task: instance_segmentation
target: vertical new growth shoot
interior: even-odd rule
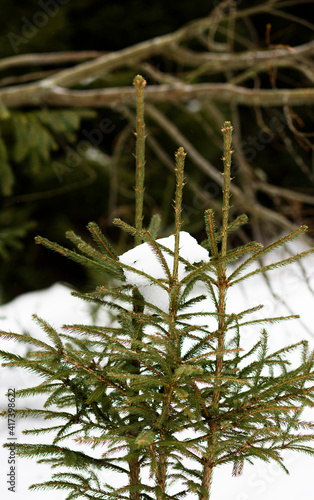
[[[144,194],[145,164],[145,140],[144,101],[144,89],[146,85],[146,81],[141,75],[137,75],[134,79],[133,84],[136,89],[136,151],[135,155],[136,159],[135,186],[135,227],[137,231],[134,241],[134,246],[139,246],[142,242],[141,234],[143,227],[143,202]],[[140,500],[140,493],[138,488],[140,481],[140,459],[135,446],[130,445],[129,452],[130,450],[129,470],[130,486],[135,489],[130,489],[130,499],[136,500]],[[136,287],[133,290],[133,311],[135,315],[143,313],[143,298]],[[135,342],[142,338],[142,332],[141,321],[138,321],[134,318],[132,322],[137,332]],[[140,362],[134,358],[130,364],[134,366],[132,370],[134,375],[140,375]],[[130,415],[129,423],[134,427],[138,424],[138,415]],[[132,349],[136,351],[140,351],[139,345],[132,345]],[[138,396],[139,390],[134,390],[133,396]]]
[[[224,178],[223,189],[222,222],[220,233],[221,248],[219,253],[217,242],[214,215],[213,211],[210,209],[205,212],[205,222],[208,235],[208,240],[213,256],[216,261],[216,266],[217,278],[216,285],[218,289],[217,317],[218,325],[217,336],[218,340],[217,345],[215,377],[216,375],[216,387],[213,393],[213,416],[218,415],[219,411],[219,406],[220,392],[219,387],[220,383],[219,379],[221,375],[223,366],[223,353],[225,341],[226,323],[226,296],[228,284],[228,280],[226,274],[226,264],[228,229],[228,218],[230,206],[229,201],[230,197],[231,165],[231,157],[232,153],[231,146],[232,132],[233,128],[230,122],[226,121],[222,130],[224,143],[223,154],[223,159],[224,170],[222,174]],[[216,432],[219,428],[219,424],[214,419],[210,426],[211,434],[207,441],[208,447],[203,469],[202,486],[207,494],[201,497],[200,500],[207,500],[209,493],[215,461],[215,448],[217,444]]]
[[[223,159],[224,170],[222,174],[224,178],[223,191],[222,221],[221,234],[221,257],[222,261],[218,263],[218,278],[219,300],[219,311],[220,315],[218,321],[219,325],[218,330],[218,352],[216,360],[216,376],[219,377],[222,370],[223,360],[223,356],[220,352],[224,349],[225,324],[226,295],[228,283],[226,275],[226,264],[228,224],[228,218],[230,205],[229,202],[230,197],[231,165],[231,157],[232,153],[231,146],[232,132],[233,128],[230,122],[226,121],[222,130],[224,143],[223,154]],[[214,405],[218,411],[219,401],[219,391],[214,393]]]
[[[136,133],[135,131],[136,139],[136,155],[135,204],[135,227],[139,233],[142,231],[143,210],[144,184],[145,170],[145,138],[144,105],[144,88],[146,85],[146,81],[141,75],[137,75],[134,80],[133,83],[136,89],[136,93],[137,97],[136,102]],[[138,232],[135,236],[135,246],[141,244],[141,237]]]
[[[180,147],[177,151],[175,155],[176,161],[176,183],[175,202],[174,206],[175,216],[175,241],[174,252],[173,275],[173,280],[175,284],[178,278],[179,248],[179,236],[181,225],[182,198],[184,183],[184,165],[186,153],[184,151],[183,147]]]

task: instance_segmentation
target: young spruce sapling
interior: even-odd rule
[[[233,475],[240,475],[245,462],[274,460],[286,471],[281,452],[287,449],[313,454],[313,423],[301,420],[302,409],[313,406],[313,356],[305,341],[284,347],[276,352],[268,352],[268,334],[263,328],[255,345],[248,350],[243,347],[241,336],[244,326],[256,334],[256,327],[264,323],[294,318],[290,317],[249,319],[261,305],[236,313],[227,313],[227,291],[250,277],[296,261],[312,253],[311,249],[280,261],[250,270],[250,264],[304,233],[305,226],[267,246],[252,242],[233,249],[228,248],[228,237],[248,220],[244,214],[233,221],[229,220],[231,149],[232,126],[229,121],[224,124],[222,223],[220,229],[216,228],[214,213],[210,208],[204,212],[207,237],[201,248],[193,238],[181,229],[181,211],[184,181],[184,163],[186,154],[181,147],[176,152],[176,187],[174,203],[175,233],[168,238],[156,239],[161,219],[154,215],[147,230],[143,226],[143,203],[145,158],[144,89],[146,82],[139,74],[134,80],[137,96],[135,214],[134,227],[116,218],[114,224],[134,237],[135,249],[120,258],[95,223],[91,222],[87,227],[96,245],[91,245],[72,232],[66,234],[77,250],[68,249],[38,236],[36,242],[110,278],[110,286],[101,286],[93,293],[75,295],[113,312],[115,321],[100,325],[65,325],[60,333],[44,320],[34,316],[48,339],[42,340],[27,334],[0,332],[3,338],[16,340],[31,347],[26,357],[1,351],[5,366],[24,368],[41,377],[39,385],[17,391],[19,398],[41,394],[48,398],[41,409],[17,409],[17,418],[38,417],[55,423],[24,431],[25,435],[45,436],[49,432],[55,434],[51,444],[16,443],[19,455],[51,464],[52,468],[66,468],[43,483],[31,485],[31,489],[56,489],[68,491],[67,499],[86,498],[91,500],[120,499],[188,499],[209,500],[214,469],[221,464],[233,463]],[[289,354],[296,349],[300,349],[301,361],[297,367],[289,365]],[[141,255],[150,259],[148,267],[139,265]],[[112,472],[121,479],[109,484]],[[81,451],[82,444],[91,446],[91,452]],[[185,252],[186,246],[194,246],[195,252]]]

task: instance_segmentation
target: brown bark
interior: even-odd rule
[[[206,490],[207,494],[208,495],[200,495],[199,500],[207,500],[209,499],[210,489],[211,484],[214,465],[213,458],[211,454],[210,456],[206,458],[206,461],[204,465],[203,470],[202,485],[205,490]]]
[[[130,482],[130,486],[132,486],[140,484],[140,469],[139,462],[137,458],[134,458],[130,463],[129,467],[130,473],[129,472]],[[133,500],[140,500],[140,492],[138,491],[130,491],[130,499]]]
[[[226,80],[226,71],[244,71],[235,77],[235,82],[282,67],[293,68],[312,84],[314,80],[314,72],[311,58],[314,52],[314,40],[295,47],[270,45],[265,49],[257,49],[249,40],[242,43],[248,49],[237,53],[232,50],[228,41],[216,51],[209,50],[199,51],[191,50],[187,45],[189,41],[203,36],[209,39],[223,21],[232,18],[236,21],[263,12],[276,16],[280,15],[279,11],[274,11],[276,2],[265,2],[249,9],[235,10],[225,13],[222,7],[213,9],[209,16],[192,22],[172,33],[153,38],[115,52],[88,51],[40,54],[24,54],[6,58],[0,61],[0,70],[23,66],[56,65],[80,62],[73,66],[61,69],[35,83],[18,85],[1,89],[0,98],[7,107],[12,108],[27,106],[108,107],[115,107],[121,104],[131,104],[135,101],[133,87],[110,88],[91,90],[71,90],[70,87],[80,84],[87,79],[94,78],[132,66],[135,74],[140,71],[141,65],[156,55],[174,61],[181,67],[194,69],[184,77],[184,81],[180,81],[177,77],[178,72],[174,69],[173,74],[159,73],[163,80],[159,86],[149,86],[145,93],[147,102],[182,102],[192,99],[210,100],[248,106],[273,106],[314,104],[314,91],[311,85],[301,88],[265,90],[261,89],[252,89],[234,85],[232,75],[226,82],[212,83],[193,83],[196,74],[207,75],[218,74],[221,80]],[[166,85],[170,80],[175,83]]]
[[[265,89],[249,89],[226,83],[213,84],[209,83],[188,85],[182,83],[175,85],[151,85],[145,92],[146,103],[175,102],[185,102],[192,99],[196,99],[236,104],[250,107],[257,106],[261,107],[312,105],[314,104],[314,88],[263,90]],[[27,84],[0,90],[0,98],[5,106],[9,108],[30,107],[37,107],[45,105],[66,107],[73,108],[77,107],[81,108],[88,107],[100,108],[104,107],[117,108],[122,105],[132,105],[134,101],[134,90],[132,86],[92,90],[68,90],[42,81],[37,83]]]

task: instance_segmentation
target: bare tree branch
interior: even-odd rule
[[[208,16],[191,22],[172,33],[153,38],[115,52],[106,53],[95,51],[20,55],[0,60],[0,70],[7,71],[0,83],[8,85],[0,89],[0,100],[8,109],[52,107],[81,108],[111,108],[125,115],[132,126],[134,102],[134,90],[133,85],[121,86],[132,69],[133,74],[141,73],[150,81],[145,91],[147,115],[180,146],[184,146],[197,169],[221,186],[221,174],[193,145],[183,130],[166,115],[158,104],[167,103],[166,109],[178,108],[201,128],[215,142],[211,127],[224,122],[226,111],[233,120],[236,129],[234,137],[236,151],[235,158],[238,169],[238,184],[233,186],[233,195],[239,207],[251,215],[257,230],[263,225],[269,228],[293,228],[294,214],[276,213],[278,199],[283,208],[294,200],[301,204],[313,205],[313,194],[302,194],[304,179],[295,193],[288,182],[285,187],[277,186],[265,168],[265,184],[257,171],[263,171],[264,156],[258,156],[272,140],[277,151],[288,153],[292,164],[296,164],[306,182],[313,183],[313,175],[307,154],[313,148],[312,132],[307,129],[312,120],[310,107],[314,104],[313,72],[314,40],[303,36],[304,43],[294,47],[285,44],[279,32],[271,33],[270,25],[264,40],[260,35],[252,19],[254,15],[264,13],[270,19],[280,17],[301,26],[304,31],[314,29],[310,21],[282,11],[287,7],[310,3],[314,0],[267,0],[246,9],[238,8],[238,1],[224,0],[217,5]],[[254,109],[256,119],[254,134],[242,120],[242,114],[250,115],[238,106]],[[170,167],[169,159],[157,141],[152,138],[151,145],[160,161]],[[210,197],[194,186],[194,194],[205,203],[210,201]],[[271,201],[270,208],[262,207],[263,193]],[[302,106],[300,122],[293,107]],[[189,110],[194,100],[198,108],[196,112]],[[277,34],[284,43],[274,44]],[[277,110],[279,106],[283,111],[279,120]],[[23,66],[25,70],[24,74],[16,70]],[[272,115],[270,120],[264,120],[264,115]]]
[[[68,52],[57,52],[34,54],[23,54],[5,58],[0,61],[0,70],[4,70],[9,68],[21,66],[43,65],[62,64],[70,62],[75,62],[82,61],[88,59],[94,59],[100,57],[106,53],[102,51],[82,51],[78,52],[74,51],[70,51]]]
[[[183,134],[179,131],[177,127],[172,123],[161,113],[154,107],[150,105],[145,107],[147,114],[153,118],[158,124],[160,126],[165,129],[168,135],[174,139],[176,143],[182,145],[191,159],[200,169],[221,186],[223,183],[223,179],[221,173],[206,159],[199,153]],[[291,230],[296,228],[296,226],[283,216],[265,207],[261,206],[258,202],[252,203],[252,200],[247,198],[244,192],[237,186],[233,184],[230,188],[230,191],[235,198],[239,206],[247,213],[261,219],[269,221],[282,228],[285,228]]]
[[[288,189],[268,184],[264,182],[254,182],[254,188],[260,191],[283,198],[285,198],[289,200],[298,201],[302,203],[306,203],[314,206],[314,195],[309,195]]]
[[[271,63],[272,66],[277,67],[283,66],[295,59],[306,56],[310,56],[314,54],[314,41],[312,41],[297,47],[279,48],[275,47],[267,50],[251,50],[240,53],[219,53],[197,52],[184,48],[177,47],[176,50],[170,50],[165,55],[174,59],[178,62],[186,65],[190,65],[194,67],[198,67],[205,64],[206,72],[211,73],[225,71],[226,69],[231,70],[250,68],[256,64],[263,65]]]
[[[226,83],[212,84],[208,83],[188,85],[181,83],[172,85],[149,86],[145,93],[147,102],[153,103],[168,102],[183,102],[191,99],[210,100],[227,103],[236,103],[245,106],[259,106],[263,107],[282,106],[312,105],[314,101],[314,88],[264,90],[260,89],[249,89]],[[97,90],[70,90],[55,86],[48,86],[44,83],[40,83],[18,86],[0,90],[0,100],[9,108],[46,105],[55,106],[65,106],[71,108],[93,107],[97,108],[106,107],[115,108],[122,104],[132,105],[134,101],[134,91],[132,87],[120,87]]]
[[[69,90],[71,86],[78,85],[109,73],[114,70],[132,66],[136,72],[136,66],[157,55],[174,60],[180,65],[197,67],[196,72],[187,76],[190,82],[199,75],[221,73],[227,71],[250,71],[241,77],[246,79],[256,73],[280,67],[293,67],[309,77],[310,83],[314,82],[311,57],[314,53],[314,41],[295,47],[273,47],[266,50],[248,50],[238,53],[231,52],[215,53],[207,51],[197,52],[179,44],[203,33],[226,17],[214,10],[209,17],[195,21],[170,34],[157,37],[118,51],[103,54],[96,51],[19,55],[0,61],[0,70],[23,65],[56,64],[80,61],[87,58],[92,59],[69,68],[59,70],[35,83],[17,85],[0,90],[0,98],[7,107],[36,106],[42,105],[76,107],[114,107],[119,104],[129,103],[134,99],[133,88],[104,88],[93,90]],[[225,82],[188,84],[180,80],[178,84],[170,85],[150,86],[146,93],[148,102],[185,101],[192,98],[216,100],[220,102],[234,102],[242,105],[257,106],[272,106],[313,104],[313,88],[307,88],[271,90],[265,89],[249,89]],[[255,8],[235,12],[229,16],[236,19],[260,10]],[[273,7],[276,2],[265,2],[262,10]],[[172,75],[165,75],[165,81],[170,82]],[[237,82],[237,75],[233,76]]]

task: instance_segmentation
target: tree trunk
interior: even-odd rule
[[[130,471],[129,475],[130,479],[130,486],[138,485],[140,482],[140,468],[138,458],[137,458],[130,461],[129,466]],[[138,491],[130,491],[130,499],[133,500],[140,500],[140,492]]]
[[[210,488],[212,479],[214,464],[214,459],[213,455],[210,451],[208,457],[206,457],[203,469],[202,486],[205,490],[207,494],[200,494],[199,499],[200,500],[209,500],[210,496]],[[211,438],[208,442],[208,449],[210,450],[212,443],[213,438]]]

